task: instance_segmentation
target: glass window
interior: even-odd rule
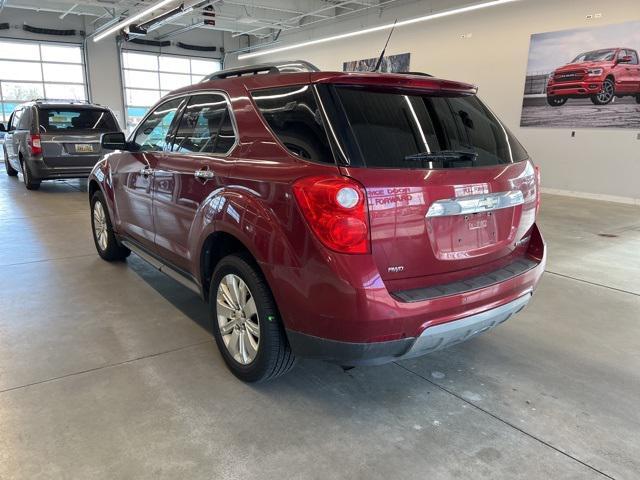
[[[474,96],[441,97],[425,95],[412,95],[371,91],[346,87],[336,87],[338,94],[357,144],[362,154],[362,159],[366,166],[389,168],[444,168],[486,166],[510,163],[527,159],[526,151],[494,115]]]
[[[67,108],[61,109],[40,107],[38,116],[40,125],[46,132],[57,131],[93,131],[106,132],[119,130],[117,123],[110,111],[106,110],[86,108]]]
[[[225,98],[220,95],[212,94],[210,95],[196,95],[192,97],[181,119],[174,142],[173,151],[188,153],[227,153],[235,142],[235,136],[229,110]]]
[[[29,60],[40,61],[40,56],[39,47],[37,43],[26,43],[16,42],[0,41],[0,58],[6,59]]]
[[[86,88],[81,46],[75,45],[65,45],[46,42],[22,41],[0,41],[0,99],[6,103],[20,102],[37,98],[61,100],[86,100]],[[5,105],[2,109],[6,118],[7,113]]]
[[[41,67],[39,62],[25,62],[0,60],[0,79],[6,80],[42,81],[42,74]]]
[[[16,129],[18,124],[19,124],[20,118],[22,114],[22,109],[18,109],[13,112],[13,113],[10,119],[9,129]]]
[[[188,58],[177,57],[171,56],[159,56],[159,70],[165,72],[187,73],[188,75],[190,72],[190,63]]]
[[[328,163],[334,163],[333,157],[320,112],[310,86],[302,86],[288,87],[257,91],[252,94],[253,99],[264,118],[277,137],[288,150],[299,157],[310,160]]]
[[[82,66],[78,65],[51,63],[43,63],[42,66],[44,77],[44,81],[49,82],[59,82],[78,83],[82,83],[83,79],[83,73]]]
[[[43,84],[39,83],[32,83],[2,82],[2,95],[4,99],[8,99],[22,101],[26,101],[44,97],[44,91]]]
[[[166,150],[170,143],[169,132],[172,122],[183,99],[174,99],[158,106],[137,129],[134,142],[142,151],[162,151]]]
[[[84,85],[74,84],[52,84],[44,83],[45,94],[44,97],[54,99],[63,99],[83,101],[86,100],[86,92]]]
[[[82,64],[82,53],[79,47],[72,46],[68,46],[45,44],[41,45],[42,60],[45,61]]]
[[[146,106],[145,110],[173,90],[199,82],[205,73],[220,70],[220,64],[219,60],[198,59],[173,55],[122,51],[122,59],[128,130],[130,131],[139,123],[140,119],[137,110]],[[136,112],[135,116],[129,112]]]

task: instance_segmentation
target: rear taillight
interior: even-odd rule
[[[28,144],[30,148],[32,156],[33,155],[38,155],[42,154],[41,138],[39,134],[31,134],[28,138]]]
[[[364,254],[370,251],[368,214],[365,190],[358,182],[346,177],[328,176],[330,177],[305,177],[295,182],[293,186],[293,192],[303,214],[314,233],[323,244],[330,249],[341,253],[358,254]]]
[[[535,173],[536,200],[536,217],[539,212],[541,203],[541,178],[540,169],[538,165],[534,165]]]

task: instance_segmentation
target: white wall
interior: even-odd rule
[[[0,38],[76,43],[85,45],[86,51],[85,59],[90,97],[91,101],[111,108],[118,116],[122,126],[125,126],[123,91],[118,47],[114,35],[95,43],[91,38],[84,43],[84,38],[80,35],[68,37],[34,34],[22,30],[22,24],[43,28],[73,29],[91,34],[94,29],[92,23],[94,17],[82,17],[71,14],[61,20],[58,14],[25,10],[5,7],[0,14],[0,23],[8,22],[12,25],[10,30],[0,30]],[[220,47],[224,45],[224,35],[220,32],[209,30],[195,30],[172,40],[172,42],[178,40],[188,44],[201,45],[213,45]],[[124,48],[161,53],[167,53],[188,56],[220,59],[220,52],[197,52],[181,49],[173,45],[165,48],[152,47],[128,43]],[[179,28],[174,26],[166,28]]]
[[[411,52],[411,69],[430,73],[440,77],[471,82],[479,86],[479,94],[516,134],[542,169],[543,185],[548,189],[556,189],[600,197],[640,203],[640,141],[636,130],[576,130],[576,137],[571,139],[571,129],[519,128],[530,35],[536,33],[640,19],[640,0],[619,0],[604,2],[593,0],[520,0],[522,1],[400,28],[393,35],[387,54]],[[378,56],[387,35],[386,31],[252,59],[256,63],[279,59],[305,59],[326,70],[342,70],[342,61]],[[278,46],[365,27],[428,14],[432,2],[423,2],[388,10],[380,17],[374,13],[301,34],[281,36]],[[603,13],[602,19],[587,21],[586,14]],[[227,66],[238,65],[237,60],[228,55]],[[461,34],[473,33],[470,39],[461,39]],[[440,0],[439,7],[448,3]],[[235,48],[228,44],[228,50]]]

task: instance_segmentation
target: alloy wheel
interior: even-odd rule
[[[227,350],[234,360],[243,365],[249,365],[254,361],[257,355],[260,341],[260,326],[257,309],[254,297],[246,284],[239,276],[232,274],[227,274],[221,280],[218,287],[216,302],[216,313],[221,336]]]
[[[613,82],[610,80],[606,80],[603,85],[602,91],[597,95],[598,100],[603,104],[609,103],[613,98],[615,94],[615,88]]]
[[[100,201],[96,201],[94,204],[93,214],[94,226],[94,234],[99,247],[102,251],[106,250],[108,245],[108,234],[106,216],[104,208]]]

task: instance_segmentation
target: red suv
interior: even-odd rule
[[[570,63],[555,70],[549,77],[547,88],[547,101],[549,105],[556,107],[564,105],[569,98],[590,98],[595,105],[605,105],[611,103],[615,97],[635,96],[637,103],[640,103],[640,70],[639,59],[637,51],[629,48],[614,48],[592,51],[580,54]]]
[[[379,364],[433,352],[494,328],[527,305],[545,266],[545,245],[535,222],[539,203],[538,173],[522,146],[476,95],[474,86],[420,75],[305,71],[288,66],[267,65],[219,72],[196,85],[172,92],[151,109],[126,142],[123,134],[103,134],[103,147],[116,151],[105,156],[91,174],[89,188],[95,244],[100,256],[109,261],[125,259],[132,251],[209,302],[215,338],[228,368],[243,381],[257,381],[275,377],[291,369],[297,356],[322,359],[346,366]]]

